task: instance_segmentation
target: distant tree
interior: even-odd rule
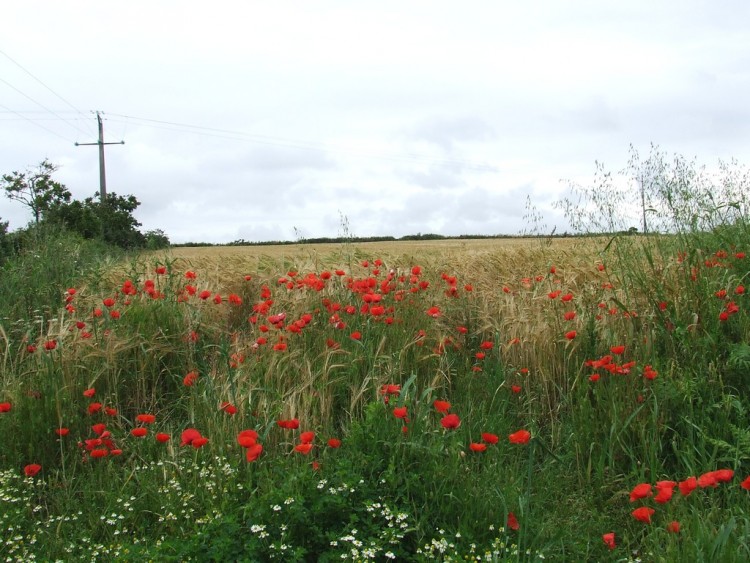
[[[164,231],[160,229],[147,231],[145,234],[145,245],[148,250],[157,250],[170,247],[170,242],[168,237]]]
[[[15,171],[10,174],[3,175],[1,185],[9,199],[21,202],[31,210],[36,224],[40,222],[46,212],[54,205],[69,202],[71,198],[71,194],[64,185],[52,179],[52,175],[58,168],[45,159],[34,169],[28,169],[24,172]]]

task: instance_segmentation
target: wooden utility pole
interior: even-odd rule
[[[103,131],[103,124],[100,112],[97,110],[96,115],[98,123],[98,142],[92,143],[80,143],[76,142],[74,146],[91,146],[95,145],[99,147],[99,161],[100,183],[100,200],[104,203],[106,196],[106,178],[104,152],[104,145],[124,144],[124,140],[119,142],[104,142]]]

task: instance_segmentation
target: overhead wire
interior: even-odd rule
[[[61,96],[17,61],[1,49],[0,48],[0,53],[19,68],[27,74],[65,104],[82,117],[87,118],[87,116],[67,100]],[[93,127],[89,124],[89,132],[84,134],[95,133]],[[81,131],[77,127],[73,126],[78,130]],[[88,120],[84,123],[89,123]]]
[[[36,121],[26,117],[20,113],[10,109],[0,103],[0,107],[6,110],[7,112],[16,114],[21,118],[46,131],[64,140],[69,143],[74,143],[71,139],[67,138],[56,132],[36,122]]]
[[[344,153],[359,157],[396,161],[418,162],[458,166],[468,169],[487,172],[497,172],[497,167],[465,160],[438,158],[411,153],[400,155],[358,151],[323,143],[318,143],[230,130],[140,117],[114,113],[107,114],[113,122],[110,116],[115,116],[138,122],[142,125],[153,128],[177,132],[188,132],[198,135],[235,140],[247,141],[265,145],[321,152]]]

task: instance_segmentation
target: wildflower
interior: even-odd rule
[[[520,528],[519,523],[516,517],[513,512],[508,512],[507,519],[507,527],[512,530],[516,531]]]
[[[677,521],[671,521],[667,526],[667,531],[671,533],[675,533],[675,534],[680,532],[680,523]]]
[[[90,456],[95,459],[100,458],[106,457],[109,453],[109,452],[110,451],[105,448],[95,448],[97,449],[92,449],[90,452]]]
[[[691,494],[694,489],[698,486],[696,477],[692,476],[687,479],[678,483],[678,486],[682,496],[687,496]]]
[[[509,439],[511,443],[516,444],[525,444],[529,442],[531,435],[529,431],[523,429],[509,435]]]
[[[511,387],[511,391],[515,394],[517,394],[521,392],[522,391],[522,387],[518,385],[512,385]]]
[[[56,429],[55,428],[55,432],[58,436],[63,437],[68,435],[69,433],[69,429],[65,427],[61,427]]]
[[[39,473],[39,472],[42,468],[41,465],[37,464],[29,464],[24,467],[24,474],[29,477],[32,477]]]
[[[103,305],[108,308],[110,308],[114,306],[115,305],[115,301],[114,298],[108,297],[103,300]]]
[[[194,385],[198,378],[198,373],[195,371],[190,371],[183,379],[183,385],[189,387]]]
[[[340,447],[341,445],[341,440],[340,440],[336,438],[330,438],[327,443],[330,448],[336,449]]]
[[[136,416],[136,420],[139,422],[147,424],[152,424],[155,420],[155,415],[151,414],[140,414]]]
[[[575,319],[576,317],[576,312],[574,311],[569,311],[564,313],[564,320],[567,321],[571,321]]]
[[[494,347],[494,343],[490,341],[484,341],[480,344],[480,348],[483,350],[490,350]]]
[[[55,350],[57,346],[57,342],[54,340],[50,340],[46,342],[45,342],[44,346],[45,350],[50,351]]]
[[[83,396],[87,398],[93,398],[95,394],[95,389],[93,388],[88,388],[90,389],[86,389],[83,393]]]
[[[302,454],[305,455],[309,454],[313,447],[314,446],[310,443],[303,443],[299,444],[294,447],[294,451]]]
[[[168,442],[171,438],[170,434],[164,433],[156,433],[155,438],[158,442],[163,443],[164,443]]]
[[[131,432],[130,432],[132,436],[140,438],[146,436],[148,432],[147,428],[142,427],[138,427],[131,430]]]
[[[282,420],[277,420],[277,424],[280,428],[289,429],[295,429],[299,428],[299,420],[295,418],[296,419]]]
[[[232,404],[228,402],[224,402],[220,404],[220,409],[230,415],[233,415],[237,413],[237,407]]]
[[[740,486],[746,490],[749,490],[750,492],[750,476],[747,476],[740,484]]]
[[[630,494],[630,502],[634,502],[634,501],[652,496],[652,486],[648,483],[641,483],[634,487]]]
[[[435,400],[433,403],[434,408],[439,412],[442,413],[447,413],[450,409],[451,405],[449,402],[441,400]]]
[[[625,346],[623,345],[617,345],[619,346],[614,346],[610,347],[610,351],[615,355],[621,355],[623,354],[625,350]]]
[[[651,523],[651,516],[654,514],[655,510],[651,508],[647,507],[639,507],[632,511],[631,514],[636,520],[649,524]]]
[[[602,538],[606,546],[611,550],[613,550],[616,546],[615,539],[615,535],[614,531],[609,533],[602,534]]]
[[[94,433],[100,436],[102,436],[106,430],[106,425],[102,423],[97,423],[99,424],[94,424],[91,428]]]
[[[261,454],[263,450],[263,446],[257,443],[252,445],[246,449],[246,459],[248,462],[252,462],[258,459]]]
[[[472,452],[483,452],[487,449],[487,445],[483,443],[477,443],[474,442],[470,443],[469,448]]]
[[[315,433],[311,431],[307,431],[300,434],[300,442],[303,444],[308,444],[312,443],[315,437]]]
[[[193,441],[201,437],[200,433],[197,429],[189,428],[182,432],[181,437],[181,446],[191,445]]]
[[[441,419],[441,425],[446,429],[455,429],[459,427],[461,423],[460,418],[455,414],[448,414]]]
[[[98,402],[92,402],[94,403],[90,403],[87,409],[89,414],[91,415],[99,412],[102,408],[102,404]]]
[[[200,437],[194,438],[191,443],[192,446],[197,449],[202,447],[203,446],[209,442],[208,438],[201,436]]]
[[[10,402],[2,402],[4,403],[0,403],[0,413],[6,413],[11,411],[12,406]]]
[[[406,405],[401,407],[396,407],[393,409],[393,413],[396,418],[402,419],[406,419],[407,417],[407,409]]]
[[[594,373],[590,375],[588,379],[592,382],[596,382],[599,381],[600,377],[600,374],[596,373]]]
[[[357,331],[355,331],[350,334],[350,338],[354,340],[360,341],[362,337],[361,332]]]
[[[160,265],[155,268],[155,270],[156,274],[161,275],[165,274],[166,272],[166,267],[162,265]]]
[[[566,339],[571,340],[575,339],[577,335],[577,333],[575,330],[571,330],[571,331],[566,332],[565,337]]]
[[[257,443],[258,436],[257,432],[251,429],[240,431],[237,437],[238,444],[244,448],[248,448]]]
[[[498,443],[499,439],[500,438],[496,435],[491,433],[486,432],[481,434],[482,439],[485,443],[493,445]]]

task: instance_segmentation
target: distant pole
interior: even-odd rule
[[[100,200],[104,202],[106,195],[106,177],[105,168],[104,145],[124,144],[124,140],[119,142],[104,142],[103,128],[103,124],[100,112],[98,110],[96,114],[98,125],[98,142],[94,143],[80,143],[76,142],[74,146],[90,146],[97,145],[99,148],[99,161],[100,183]]]

